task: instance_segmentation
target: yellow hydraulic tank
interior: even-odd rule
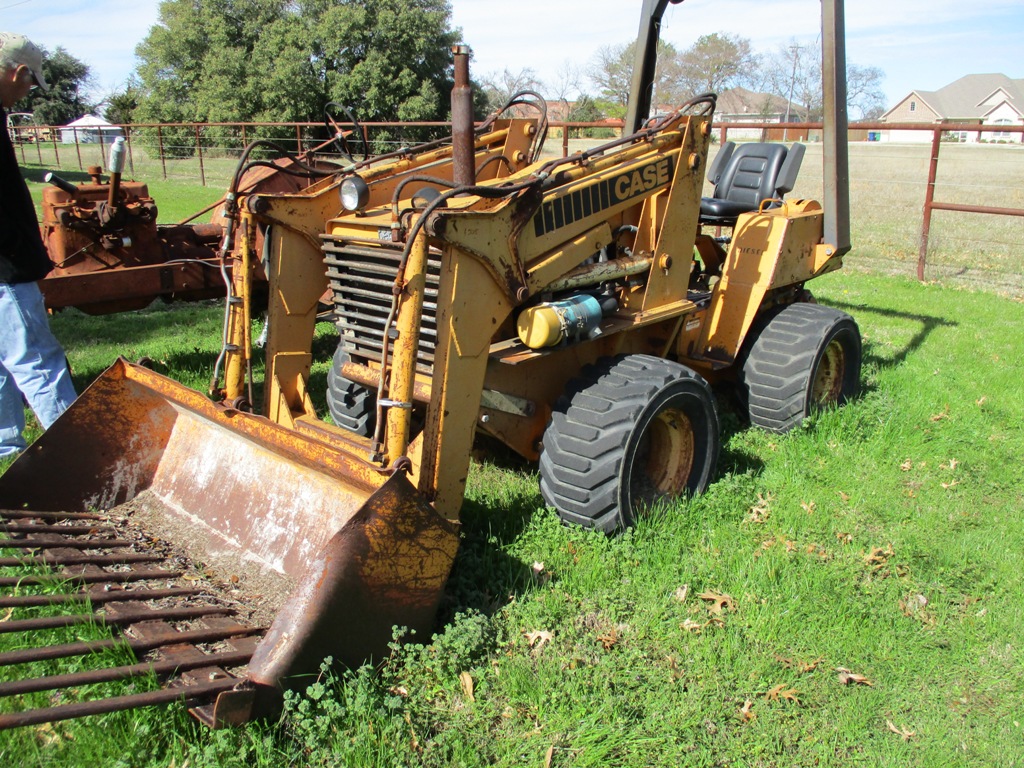
[[[517,320],[518,336],[523,343],[533,349],[555,346],[564,340],[591,337],[598,330],[602,316],[602,308],[597,299],[590,295],[580,295],[553,302],[546,302],[527,309],[520,313]]]

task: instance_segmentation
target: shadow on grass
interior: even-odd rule
[[[876,353],[877,345],[869,343],[865,345],[864,362],[876,366],[881,370],[897,367],[903,363],[924,344],[928,337],[937,329],[943,327],[956,327],[959,323],[945,318],[878,307],[862,304],[854,305],[838,301],[828,301],[829,306],[846,311],[855,316],[866,312],[880,315],[889,319],[898,319],[918,323],[919,327],[910,339],[890,356],[882,356]]]
[[[438,626],[445,627],[460,612],[474,611],[489,616],[527,590],[534,582],[533,570],[526,563],[504,551],[520,537],[538,511],[545,507],[535,483],[528,490],[511,483],[508,492],[480,501],[470,498],[465,499],[461,509],[462,539],[439,611]],[[535,467],[491,439],[483,437],[478,439],[473,453],[477,456],[485,453],[487,462],[500,472],[520,473],[525,476],[533,474]]]
[[[46,183],[45,176],[52,172],[49,168],[36,166],[30,167],[22,167],[22,174],[26,181],[38,183],[42,184]],[[65,169],[61,169],[59,173],[55,174],[66,181],[76,184],[81,184],[92,183],[92,177],[87,173],[83,171],[77,171]]]

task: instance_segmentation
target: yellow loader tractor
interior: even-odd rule
[[[473,127],[467,49],[456,49],[452,141],[357,162],[295,194],[228,196],[232,219],[222,256],[232,261],[224,348],[215,377],[216,401],[123,360],[116,362],[0,479],[4,547],[23,551],[0,565],[32,567],[31,573],[2,580],[12,593],[0,605],[21,611],[58,600],[89,601],[102,621],[122,628],[118,639],[0,652],[0,666],[83,654],[118,642],[134,650],[140,663],[106,670],[0,683],[0,697],[63,688],[63,704],[0,713],[1,728],[182,699],[211,727],[274,713],[285,687],[309,678],[327,656],[351,666],[384,656],[395,625],[428,633],[459,543],[459,519],[474,438],[482,432],[539,465],[541,494],[565,521],[609,532],[633,524],[649,506],[703,491],[713,479],[721,440],[714,386],[737,389],[754,425],[785,432],[816,409],[841,403],[856,392],[860,365],[860,335],[851,317],[811,302],[806,281],[838,268],[848,245],[841,1],[823,1],[826,72],[826,202],[780,199],[791,186],[799,150],[786,150],[791,162],[723,150],[712,176],[725,197],[702,199],[716,97],[704,94],[667,115],[649,119],[654,47],[667,0],[646,0],[641,24],[634,96],[624,137],[568,157],[540,161],[545,120],[501,116]],[[332,425],[314,411],[308,385],[318,306],[328,292],[339,331],[327,392]],[[253,413],[250,298],[253,273],[265,270],[270,291],[262,413]],[[141,673],[165,675],[165,688],[113,698],[86,699],[87,685]],[[0,630],[30,632],[53,625],[52,618],[19,618]],[[56,579],[80,590],[60,595],[36,593]],[[761,191],[746,201],[732,196],[732,187]],[[198,590],[191,564],[213,584]],[[170,552],[154,551],[153,541],[170,542]]]

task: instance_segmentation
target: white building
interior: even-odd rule
[[[114,125],[99,117],[92,115],[86,115],[61,128],[61,142],[65,144],[86,143],[112,143],[116,137],[124,137],[124,130],[120,127]]]
[[[1024,79],[1013,79],[1001,74],[977,74],[965,76],[936,91],[913,91],[882,116],[882,122],[899,123],[923,123],[932,124],[948,122],[984,125],[1024,126]],[[956,136],[960,141],[974,143],[980,141],[1009,141],[1018,143],[1022,142],[1022,133],[1018,131],[983,132],[961,131]],[[884,131],[881,139],[893,142],[931,142],[933,135],[932,130],[912,131]]]

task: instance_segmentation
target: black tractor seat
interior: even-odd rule
[[[714,197],[702,197],[700,209],[700,223],[717,226],[734,227],[739,214],[759,210],[763,201],[781,198],[793,189],[805,151],[804,145],[797,143],[787,150],[786,145],[771,143],[751,143],[738,146],[733,142],[726,142],[708,169],[708,178],[715,186]]]

